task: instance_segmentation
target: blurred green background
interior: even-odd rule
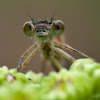
[[[100,54],[99,56],[100,50],[100,0],[0,0],[0,66],[5,65],[12,68],[17,66],[19,59],[22,54],[29,46],[33,44],[34,41],[32,40],[28,37],[24,35],[23,30],[23,24],[30,19],[26,14],[27,13],[29,13],[34,19],[35,20],[46,19],[50,19],[54,12],[56,12],[55,19],[55,20],[59,19],[63,21],[65,24],[65,32],[64,32],[66,39],[67,43],[73,47],[81,51],[94,58],[98,61],[100,62]],[[25,70],[30,69],[32,69],[36,71],[38,70],[40,65],[41,65],[40,56],[38,53],[32,60]]]

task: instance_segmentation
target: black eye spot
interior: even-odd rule
[[[60,29],[59,25],[56,25],[56,29],[59,30]]]
[[[52,29],[52,35],[57,36],[61,35],[64,31],[64,25],[62,21],[58,20],[57,21],[53,21],[52,25],[51,23]]]
[[[31,24],[30,26],[29,24],[29,29],[32,30]]]

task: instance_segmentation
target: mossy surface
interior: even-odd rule
[[[80,60],[76,60],[71,66],[69,70],[65,69],[62,69],[58,72],[50,72],[48,76],[43,75],[43,73],[39,73],[37,74],[31,71],[29,71],[25,74],[19,72],[18,73],[16,69],[8,69],[6,66],[0,67],[0,100],[100,100],[100,64],[95,62],[90,59],[78,59]]]

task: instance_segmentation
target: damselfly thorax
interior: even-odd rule
[[[83,53],[75,49],[68,45],[61,42],[61,40],[60,36],[63,34],[64,30],[64,23],[60,20],[53,21],[53,19],[52,17],[50,21],[46,20],[41,20],[37,22],[35,22],[32,18],[31,21],[25,22],[24,27],[23,25],[23,30],[26,35],[30,37],[34,37],[35,39],[35,43],[29,48],[25,51],[21,57],[17,68],[19,69],[17,70],[23,70],[30,61],[31,59],[36,53],[41,51],[45,60],[50,60],[55,69],[58,71],[62,68],[63,68],[62,64],[60,62],[60,56],[62,56],[71,62],[74,62],[76,59],[72,56],[63,50],[64,49],[66,49],[73,52],[78,54],[82,56],[83,57],[87,57],[85,58],[89,57],[90,59],[90,57]],[[56,37],[57,39],[57,40],[55,39]]]

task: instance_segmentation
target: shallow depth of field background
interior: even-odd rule
[[[11,68],[16,67],[17,67],[18,62],[20,57],[25,50],[35,42],[28,37],[24,35],[23,30],[23,24],[30,19],[26,14],[27,13],[29,13],[34,19],[35,20],[46,19],[50,19],[54,12],[55,13],[56,11],[55,20],[59,19],[63,21],[65,25],[65,32],[64,32],[67,43],[71,45],[73,47],[85,53],[94,58],[98,61],[100,62],[100,0],[0,0],[0,66],[6,65]],[[38,71],[41,64],[40,57],[40,56],[38,53],[32,60],[25,70],[31,69],[37,72]]]

